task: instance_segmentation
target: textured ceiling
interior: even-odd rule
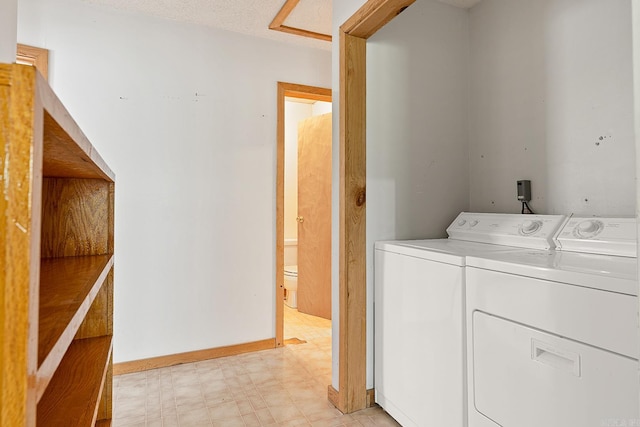
[[[466,8],[470,8],[474,6],[482,0],[437,0],[443,3],[446,3],[457,7]]]
[[[214,27],[241,33],[327,50],[331,49],[330,42],[269,30],[269,25],[285,3],[285,0],[81,0],[86,2],[183,22]],[[331,34],[332,0],[301,0],[283,23],[287,26],[324,34]],[[471,8],[482,0],[437,0],[460,8]]]
[[[214,27],[241,33],[327,50],[331,50],[331,43],[324,41],[284,33],[277,31],[269,30],[269,25],[285,3],[285,0],[81,0],[86,2],[183,22]],[[298,5],[285,21],[284,25],[327,34],[331,34],[331,19],[332,15],[331,0],[300,0]]]

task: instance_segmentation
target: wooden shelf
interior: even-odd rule
[[[113,255],[108,255],[89,256],[45,259],[41,261],[41,269],[38,352],[37,399],[39,400],[62,358],[67,350],[113,265]]]
[[[112,416],[112,386],[113,280],[115,176],[39,73],[33,67],[16,64],[0,64],[0,143],[4,154],[0,156],[0,233],[4,238],[0,252],[0,299],[4,308],[0,312],[0,342],[5,351],[0,351],[0,426],[15,427],[58,426],[95,426],[97,418],[104,427]]]
[[[99,337],[74,341],[52,379],[37,408],[37,425],[49,427],[82,427],[94,425],[96,421],[97,408],[100,398],[108,366],[108,362],[112,346],[112,337]]]

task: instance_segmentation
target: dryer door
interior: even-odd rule
[[[531,328],[475,310],[473,317],[473,397],[475,409],[503,427],[556,427],[576,426],[587,427],[639,425],[640,421],[638,406],[639,387],[637,377],[638,361],[630,358]]]

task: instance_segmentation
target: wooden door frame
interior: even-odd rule
[[[339,126],[340,132],[339,237],[339,377],[338,391],[329,384],[329,399],[342,413],[351,413],[365,408],[373,404],[373,392],[366,389],[366,292],[366,128],[366,43],[368,38],[412,4],[416,0],[369,0],[339,28],[340,73]]]
[[[276,278],[276,330],[275,347],[282,347],[284,343],[284,226],[284,175],[285,153],[285,97],[289,97],[328,102],[332,102],[332,94],[331,89],[283,82],[278,82],[277,91],[277,161],[276,184]]]

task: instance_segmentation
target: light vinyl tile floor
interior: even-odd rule
[[[331,381],[331,321],[307,315],[285,306],[285,338],[297,338],[308,342],[281,348],[174,366],[114,377],[113,427],[203,427],[226,426],[232,427],[273,426],[399,426],[394,420],[377,406],[345,416],[327,401],[327,388]]]

